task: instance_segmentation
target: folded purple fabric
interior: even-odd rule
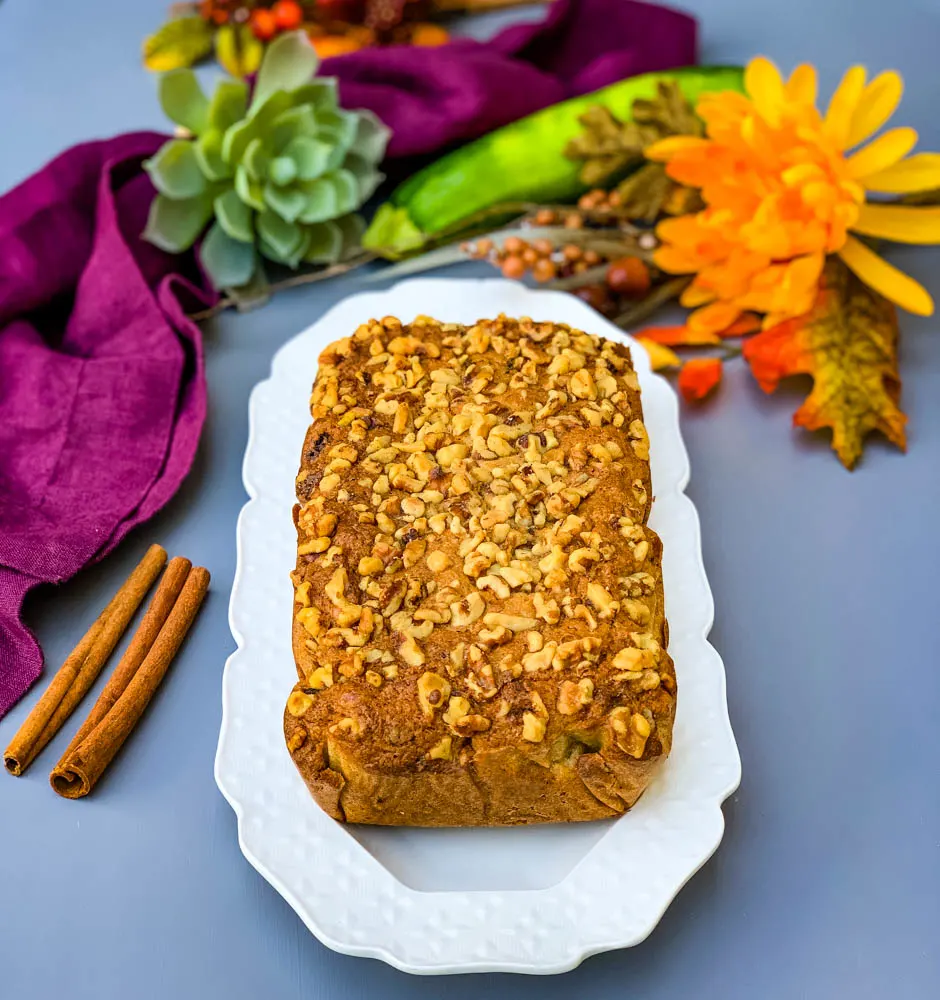
[[[73,147],[0,200],[0,717],[40,674],[43,654],[19,616],[24,594],[38,582],[60,582],[106,554],[136,524],[152,516],[175,492],[192,463],[205,415],[206,401],[200,333],[183,309],[214,300],[190,255],[177,259],[140,240],[154,191],[139,162],[156,150],[166,137],[147,132]]]
[[[412,47],[394,47],[364,50],[324,61],[322,74],[339,77],[341,102],[348,108],[370,107],[393,131],[388,155],[404,156],[431,152],[449,143],[472,138],[566,98],[591,91],[632,75],[693,64],[696,59],[696,21],[690,16],[672,9],[630,0],[554,0],[543,23],[509,27],[487,44],[461,38],[438,48],[422,49],[418,57]]]

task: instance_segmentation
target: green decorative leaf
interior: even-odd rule
[[[227,234],[217,221],[210,229],[202,243],[199,252],[200,261],[216,289],[242,286],[251,281],[257,265],[256,251],[251,244],[235,240]]]
[[[215,36],[216,55],[219,62],[233,77],[242,78],[258,70],[264,54],[264,46],[254,35],[248,24],[229,24],[219,26]]]
[[[286,32],[274,39],[268,46],[259,69],[249,113],[251,116],[273,94],[279,91],[290,92],[308,82],[316,71],[319,61],[311,43],[304,31]]]
[[[210,102],[208,117],[211,126],[223,132],[243,119],[246,113],[248,88],[246,82],[235,80],[223,80],[218,84]]]
[[[302,182],[299,186],[306,196],[307,201],[306,206],[298,218],[305,223],[316,223],[326,221],[339,215],[338,208],[339,201],[337,189],[328,177],[322,177],[316,180],[308,182]]]
[[[343,244],[340,259],[348,258],[361,249],[361,240],[366,228],[365,221],[360,215],[353,213],[342,217],[334,221],[342,233]]]
[[[267,178],[270,159],[263,140],[260,136],[253,139],[246,148],[242,161],[251,179],[260,182]]]
[[[347,170],[342,169],[326,175],[337,189],[337,215],[344,215],[355,210],[360,205],[359,192],[359,184],[356,176]]]
[[[269,182],[264,189],[264,199],[268,206],[287,221],[292,222],[297,220],[307,205],[308,199],[306,194],[300,189],[296,187],[279,187]]]
[[[229,179],[233,176],[233,172],[223,159],[221,153],[223,134],[219,129],[209,128],[194,142],[194,151],[201,170],[210,181],[219,181]]]
[[[338,106],[338,91],[336,78],[330,77],[317,78],[295,89],[292,94],[294,106],[309,104],[318,112],[335,111]]]
[[[291,158],[297,166],[297,177],[301,180],[312,180],[319,176],[326,170],[331,154],[331,147],[323,142],[303,136],[297,136],[289,141],[283,149],[283,155]]]
[[[228,289],[228,295],[239,312],[247,312],[263,305],[271,298],[271,291],[262,262],[258,260],[254,274],[248,283],[237,288]]]
[[[372,163],[378,163],[383,159],[388,142],[391,136],[391,130],[372,112],[366,109],[362,109],[356,112],[358,119],[355,137],[350,148],[351,152]]]
[[[190,199],[173,200],[160,193],[152,201],[143,238],[168,253],[180,253],[190,248],[211,218],[213,209],[212,199],[207,192]]]
[[[343,231],[335,222],[329,221],[307,227],[307,231],[310,237],[309,244],[303,258],[306,263],[333,263],[339,259],[343,251],[344,245]]]
[[[272,96],[254,116],[231,127],[226,131],[223,146],[223,155],[228,163],[235,165],[243,158],[246,149],[252,140],[266,134],[277,116],[290,107],[289,95],[279,93]]]
[[[359,192],[359,205],[365,203],[372,195],[384,179],[384,174],[375,169],[374,165],[356,154],[350,152],[343,165],[343,169],[352,174],[357,180]]]
[[[286,220],[269,209],[259,213],[257,225],[259,235],[264,241],[275,253],[274,259],[288,264],[300,248],[302,244],[304,236],[302,229],[296,223]]]
[[[260,211],[264,209],[263,189],[260,183],[252,181],[244,165],[240,165],[237,169],[235,175],[235,189],[240,199],[248,205]]]
[[[143,46],[143,60],[146,67],[152,71],[165,72],[190,66],[208,56],[212,51],[214,32],[213,26],[199,16],[190,16],[170,20],[152,35],[145,39]]]
[[[295,162],[290,156],[280,156],[272,159],[269,166],[268,175],[271,181],[275,184],[281,186],[287,185],[294,181],[298,175],[298,170]]]
[[[303,136],[313,139],[317,137],[319,130],[319,123],[315,112],[311,106],[306,105],[287,109],[276,118],[271,129],[271,139],[274,149],[280,152],[295,138]]]
[[[241,200],[235,190],[231,189],[215,199],[214,210],[218,222],[229,237],[240,242],[253,243],[255,236],[253,225],[253,213],[251,208]]]
[[[317,117],[319,127],[317,137],[340,148],[345,152],[349,150],[356,138],[359,126],[359,114],[336,109],[336,111],[320,113]]]
[[[207,126],[209,117],[209,102],[201,88],[194,72],[190,69],[177,69],[162,75],[159,82],[158,93],[160,104],[164,112],[170,120],[197,135],[202,133]]]
[[[180,199],[191,198],[206,190],[206,179],[202,172],[195,152],[194,143],[187,140],[173,139],[164,144],[153,157],[144,162],[144,166],[159,192],[171,198]]]

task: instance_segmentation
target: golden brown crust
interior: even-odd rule
[[[298,534],[293,643],[299,678],[284,713],[287,745],[312,794],[329,815],[352,822],[424,826],[508,824],[591,819],[616,815],[633,805],[670,749],[676,688],[663,605],[660,539],[646,526],[652,495],[638,384],[627,347],[557,324],[499,318],[466,328],[421,317],[407,327],[392,317],[370,322],[323,352],[311,399],[312,424],[304,444],[294,516]]]

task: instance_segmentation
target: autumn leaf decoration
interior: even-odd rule
[[[803,317],[787,320],[752,337],[744,345],[743,354],[760,386],[767,392],[773,392],[783,377],[801,374],[810,374],[815,382],[811,393],[794,415],[794,424],[811,431],[832,428],[832,447],[846,468],[852,469],[861,456],[866,436],[877,430],[902,451],[906,450],[905,416],[898,407],[901,384],[897,366],[898,323],[894,306],[862,283],[838,258],[832,258],[827,264],[814,308]]]
[[[584,131],[567,144],[565,156],[583,162],[579,175],[582,182],[590,187],[606,186],[619,180],[614,189],[618,196],[617,214],[623,218],[652,224],[661,214],[678,215],[696,211],[701,204],[697,191],[671,179],[661,163],[645,162],[645,150],[665,137],[681,135],[702,136],[703,125],[675,82],[659,82],[656,97],[648,100],[638,99],[632,103],[632,120],[623,122],[604,106],[594,106],[578,119]],[[630,175],[620,180],[632,168]]]

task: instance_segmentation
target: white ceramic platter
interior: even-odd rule
[[[237,532],[238,562],[229,620],[238,648],[226,664],[223,683],[223,718],[215,768],[217,784],[238,815],[239,842],[247,859],[285,897],[311,931],[329,947],[348,954],[376,957],[411,973],[484,972],[560,973],[576,966],[588,955],[637,944],[651,932],[675,894],[715,850],[723,833],[722,801],[739,785],[740,762],[727,712],[723,663],[707,639],[713,620],[713,603],[702,560],[697,512],[683,492],[690,473],[680,433],[676,395],[664,380],[650,372],[645,351],[634,348],[649,435],[655,500],[650,524],[663,540],[666,607],[679,690],[673,753],[637,806],[617,821],[509,829],[417,830],[344,826],[327,817],[309,795],[284,746],[281,714],[296,676],[290,645],[291,583],[296,541],[291,515],[300,450],[309,421],[308,400],[320,350],[371,317],[432,315],[443,321],[468,323],[501,313],[567,323],[590,332],[630,341],[577,298],[558,292],[535,291],[505,280],[420,279],[405,281],[388,290],[349,297],[284,346],[274,357],[271,376],[252,391],[244,480],[250,499],[241,512]]]

